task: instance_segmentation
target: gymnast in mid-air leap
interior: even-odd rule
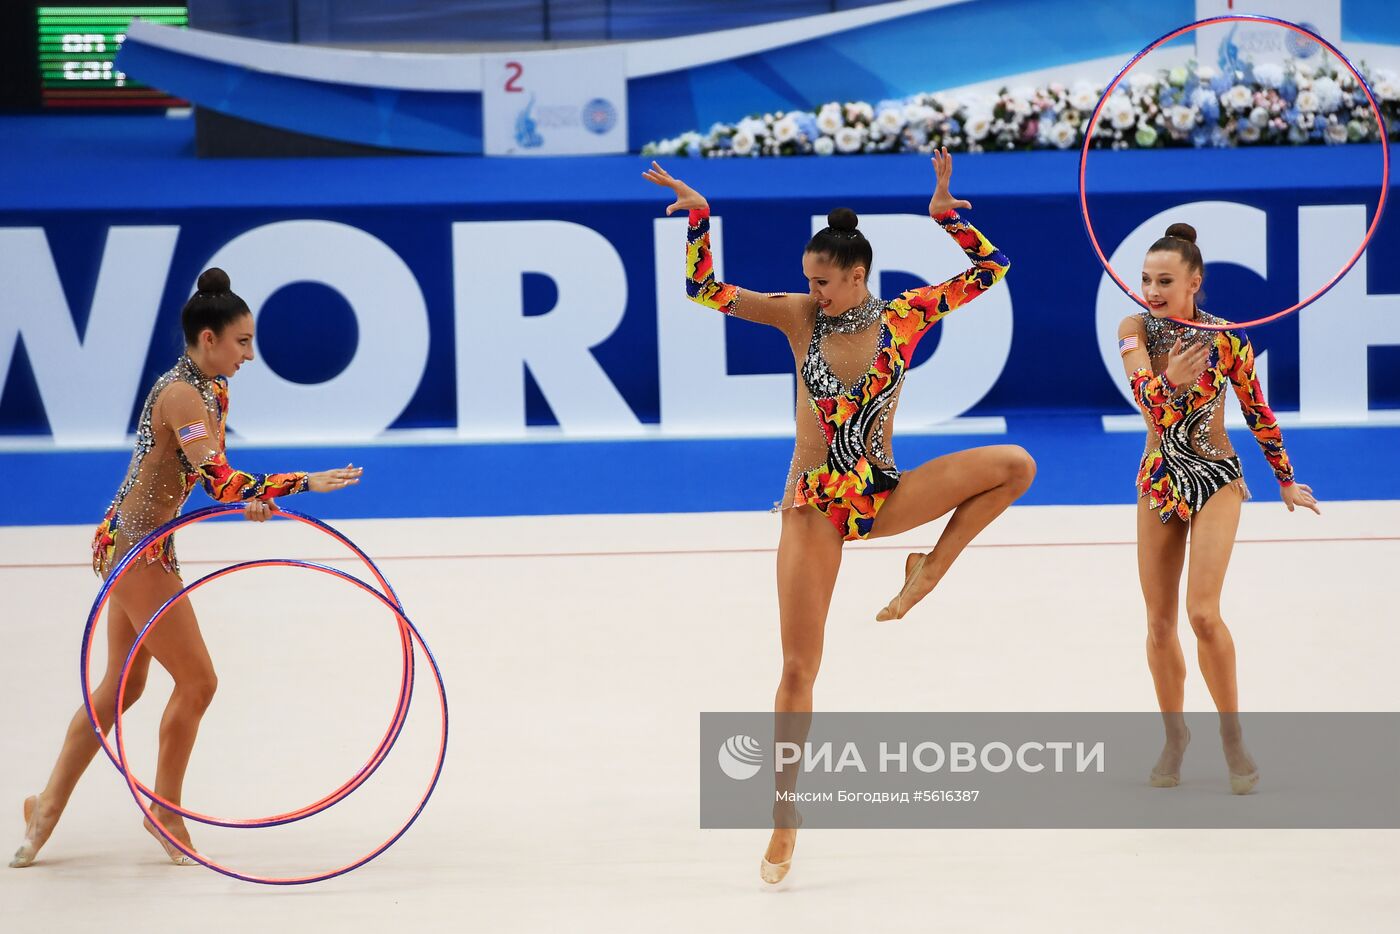
[[[254,318],[244,300],[231,291],[228,275],[216,267],[205,271],[181,314],[186,349],[173,368],[157,379],[141,409],[135,450],[125,479],[93,538],[93,570],[102,578],[143,538],[175,517],[197,484],[222,503],[246,502],[246,518],[264,522],[274,511],[270,499],[304,491],[327,492],[358,483],[362,469],[350,466],[317,473],[249,474],[230,467],[225,455],[225,429],[228,407],[227,379],[253,357]],[[152,656],[170,673],[175,687],[162,719],[155,794],[180,806],[183,780],[201,719],[217,685],[213,665],[188,599],[182,599],[149,636],[133,664],[124,699],[128,707],[141,696]],[[108,621],[108,658],[104,678],[92,694],[92,704],[105,734],[112,726],[121,671],[138,633],[159,607],[183,588],[171,535],[152,544],[113,586]],[[72,717],[62,748],[44,791],[24,801],[25,836],[9,866],[29,867],[52,833],[78,781],[100,747],[85,706]],[[156,803],[153,811],[167,831],[193,849],[182,818]],[[196,864],[147,825],[176,865]]]
[[[987,291],[1006,274],[1010,261],[956,212],[971,205],[950,196],[951,156],[944,150],[933,157],[937,181],[928,212],[964,250],[973,265],[943,283],[910,290],[887,302],[870,293],[868,278],[874,256],[852,210],[840,208],[828,215],[829,226],[813,236],[801,256],[809,291],[802,294],[764,294],[717,281],[709,244],[709,205],[702,196],[656,164],[643,175],[676,195],[666,211],[689,211],[685,285],[692,300],[726,314],[776,327],[788,338],[799,375],[795,451],[780,505],[783,516],[777,566],[783,669],[774,705],[780,720],[779,739],[802,742],[822,652],[825,623],[845,541],[897,535],[953,512],[933,551],[907,556],[903,589],[876,615],[878,620],[898,619],[933,590],[968,543],[1030,487],[1036,466],[1024,449],[1011,445],[982,447],[945,455],[901,474],[889,450],[899,393],[919,340],[944,316]],[[799,819],[789,804],[775,805],[775,829],[760,869],[765,881],[779,882],[789,869]],[[795,782],[795,774],[779,773],[779,791]]]

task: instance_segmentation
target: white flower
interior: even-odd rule
[[[1175,105],[1168,111],[1168,118],[1172,127],[1177,130],[1187,130],[1195,126],[1198,111],[1190,107]]]
[[[819,112],[816,119],[819,130],[825,135],[833,135],[846,124],[839,104],[830,103],[823,106]]]
[[[1319,110],[1325,113],[1330,113],[1334,111],[1341,105],[1342,97],[1342,90],[1335,80],[1327,77],[1321,77],[1314,82],[1313,90],[1317,97]]]
[[[773,129],[773,139],[780,144],[792,141],[801,133],[794,118],[790,115],[786,115],[775,123]]]
[[[839,129],[835,135],[835,146],[841,153],[852,153],[860,150],[865,140],[865,133],[862,128],[846,126]]]
[[[845,108],[845,115],[847,122],[854,122],[861,120],[868,122],[873,121],[874,114],[873,109],[870,104],[863,102],[853,102],[847,104]]]
[[[905,107],[903,114],[907,124],[925,124],[935,119],[938,112],[931,107],[923,104],[910,104]]]
[[[1223,95],[1222,102],[1235,110],[1241,110],[1249,106],[1253,100],[1253,93],[1246,85],[1236,84]]]
[[[1304,90],[1299,92],[1295,104],[1298,110],[1303,113],[1311,113],[1319,110],[1319,102],[1317,94],[1311,90]]]
[[[1145,72],[1131,74],[1128,80],[1131,90],[1135,93],[1141,94],[1157,86],[1157,80],[1156,76]]]
[[[731,140],[732,151],[735,155],[742,156],[748,155],[753,151],[756,141],[754,136],[746,130],[740,130],[735,133]]]
[[[1092,111],[1100,95],[1100,91],[1087,81],[1080,81],[1073,86],[1069,99],[1071,106],[1082,111]]]
[[[1197,69],[1197,75],[1200,81],[1207,84],[1219,76],[1219,70],[1213,66],[1207,65],[1200,65]]]
[[[1328,143],[1347,143],[1348,135],[1346,124],[1336,123],[1328,126],[1325,131],[1325,136]]]
[[[755,138],[766,136],[768,132],[768,126],[764,120],[760,118],[747,117],[739,121],[736,127],[736,131],[741,132],[746,132]]]
[[[1387,70],[1378,70],[1374,77],[1374,90],[1379,99],[1388,101],[1400,99],[1400,80],[1394,72]]]
[[[660,155],[666,156],[673,155],[677,150],[677,140],[667,139],[661,141],[657,146],[657,150]]]
[[[1170,84],[1175,87],[1183,87],[1187,78],[1187,69],[1182,66],[1176,66],[1169,71],[1168,78]]]
[[[1269,111],[1263,107],[1256,107],[1249,113],[1249,123],[1261,129],[1268,125],[1270,118]]]
[[[1278,89],[1282,84],[1285,77],[1284,67],[1276,63],[1266,62],[1255,67],[1254,74],[1256,82],[1268,89]]]
[[[832,137],[823,135],[813,142],[813,149],[816,155],[821,156],[830,156],[834,151],[835,147]]]
[[[1240,141],[1250,143],[1256,142],[1260,139],[1261,133],[1260,128],[1252,123],[1246,123],[1240,129],[1238,134]]]
[[[1058,149],[1067,149],[1076,142],[1077,134],[1077,127],[1065,121],[1059,121],[1054,124],[1050,131],[1050,139]]]
[[[698,149],[704,140],[699,133],[692,130],[682,134],[678,141],[688,148],[692,152]]]
[[[1126,130],[1134,125],[1136,118],[1136,113],[1131,101],[1125,94],[1114,94],[1105,105],[1105,112],[1113,128],[1119,130]]]
[[[969,139],[979,141],[985,138],[990,131],[992,119],[991,114],[985,110],[973,113],[969,113],[964,124],[966,134]]]
[[[906,122],[905,116],[900,109],[891,107],[881,112],[877,121],[877,126],[891,135],[896,134],[903,128]]]
[[[1028,116],[1032,111],[1031,101],[1036,95],[1035,88],[1028,86],[1022,86],[1009,91],[1012,111],[1021,116]]]

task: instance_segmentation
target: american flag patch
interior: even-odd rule
[[[207,438],[208,434],[205,422],[201,421],[179,428],[177,434],[181,445],[186,445],[198,440]]]
[[[1119,340],[1119,351],[1121,355],[1137,348],[1139,344],[1137,336],[1128,336]]]

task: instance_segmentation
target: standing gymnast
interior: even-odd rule
[[[1321,513],[1309,486],[1296,482],[1275,417],[1266,402],[1256,374],[1252,346],[1243,330],[1203,330],[1167,320],[1173,318],[1217,325],[1227,323],[1195,306],[1203,275],[1203,259],[1190,224],[1174,224],[1149,249],[1143,265],[1142,293],[1151,309],[1125,318],[1119,327],[1119,348],[1131,387],[1147,422],[1147,443],[1136,481],[1142,505],[1137,514],[1138,565],[1148,622],[1147,656],[1166,730],[1165,747],[1148,780],[1155,787],[1178,785],[1180,765],[1190,735],[1183,717],[1185,663],[1177,633],[1178,593],[1190,533],[1190,564],[1187,580],[1187,615],[1197,639],[1198,662],[1218,712],[1231,789],[1236,795],[1253,792],[1260,772],[1246,749],[1239,724],[1234,643],[1220,613],[1220,597],[1244,499],[1250,498],[1239,462],[1224,427],[1225,386],[1232,383],[1249,427],[1272,466],[1288,511],[1300,506]]]
[[[322,472],[252,475],[231,468],[224,455],[228,402],[227,379],[253,357],[254,320],[245,302],[230,290],[229,277],[213,267],[199,276],[198,289],[181,311],[186,353],[151,388],[140,415],[135,450],[125,479],[92,541],[93,570],[103,579],[140,539],[176,516],[197,483],[219,502],[246,502],[245,517],[263,522],[273,513],[272,498],[305,491],[326,492],[357,484],[362,469],[351,466]],[[175,685],[160,725],[156,794],[177,805],[181,803],[182,784],[200,721],[214,694],[217,677],[188,599],[178,602],[150,635],[133,664],[124,699],[127,708],[141,696],[152,656],[170,673]],[[112,726],[118,684],[125,661],[139,631],[158,608],[183,587],[171,535],[151,545],[113,588],[108,616],[108,659],[104,678],[91,696],[104,733]],[[84,706],[73,717],[45,790],[24,800],[25,837],[9,866],[28,867],[51,835],[79,779],[100,747]],[[182,818],[157,805],[153,809],[166,831],[193,849]],[[176,865],[196,864],[165,841],[147,820],[146,826]]]
[[[687,289],[691,300],[731,315],[776,327],[788,338],[799,373],[795,452],[784,491],[777,568],[783,667],[775,702],[780,737],[800,742],[805,737],[822,650],[825,623],[845,541],[896,535],[953,512],[934,549],[929,553],[908,555],[903,588],[875,618],[898,619],[933,590],[966,545],[1030,486],[1036,465],[1023,448],[1007,445],[977,448],[940,457],[904,474],[896,469],[888,448],[899,391],[919,340],[945,315],[988,290],[1005,275],[1010,262],[955,211],[972,206],[949,195],[952,160],[945,150],[933,157],[937,183],[928,212],[965,251],[974,265],[946,282],[905,292],[888,303],[871,295],[867,283],[873,252],[849,208],[830,213],[829,226],[812,237],[801,258],[809,289],[806,294],[761,294],[719,282],[714,275],[709,240],[709,206],[703,197],[654,163],[645,178],[676,193],[666,211],[688,210]],[[779,882],[789,870],[798,820],[790,805],[775,806],[775,828],[760,869],[765,882]],[[779,790],[791,789],[795,773],[778,775]]]

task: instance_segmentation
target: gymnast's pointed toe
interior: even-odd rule
[[[761,859],[760,874],[762,881],[771,885],[775,885],[783,881],[790,869],[792,862],[792,857],[778,863],[771,862],[765,857]]]

